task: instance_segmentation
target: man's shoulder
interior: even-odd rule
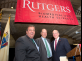
[[[21,40],[26,39],[26,35],[20,37],[15,41],[17,41]]]
[[[45,39],[49,40],[51,39],[47,38]]]
[[[41,38],[36,38],[36,40],[41,40],[43,38],[39,37]],[[48,40],[51,40],[47,38],[45,38]]]
[[[41,36],[40,38],[36,38],[35,40],[41,40]]]
[[[60,38],[60,40],[67,40],[67,38]]]
[[[60,38],[59,41],[66,42],[68,41],[67,38]]]
[[[25,38],[27,36],[23,35],[25,36],[21,36],[17,39]]]

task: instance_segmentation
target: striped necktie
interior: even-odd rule
[[[39,47],[34,40],[35,39],[31,39],[36,46],[36,47],[38,50],[39,52]]]
[[[33,42],[35,44],[34,40],[32,39],[31,39]]]
[[[48,46],[46,39],[44,39],[46,45],[47,55],[49,58],[50,56],[50,52]]]

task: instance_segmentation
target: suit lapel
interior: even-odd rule
[[[41,47],[45,49],[43,50],[46,50],[44,43],[42,39],[43,38],[39,38],[41,39]]]
[[[50,40],[47,39],[48,42],[51,49],[51,47]]]
[[[29,40],[29,42],[31,42],[33,46],[37,49],[37,47],[36,46],[30,38],[26,35],[26,36]],[[37,50],[37,51],[38,51],[39,50]]]
[[[49,43],[50,46],[50,42],[47,38],[47,42]]]
[[[52,50],[55,51],[54,48],[54,40],[52,43]]]
[[[30,38],[29,41],[35,46],[36,48],[36,46]]]

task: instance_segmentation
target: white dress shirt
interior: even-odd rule
[[[55,39],[54,41],[54,51],[55,49]],[[59,36],[57,39],[57,43],[58,45]]]

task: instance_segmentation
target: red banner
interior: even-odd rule
[[[1,44],[1,30],[0,32],[0,46]]]
[[[24,22],[39,23],[47,23],[60,24],[64,24],[75,25],[79,25],[76,17],[72,6],[70,1],[68,0],[17,0],[17,5],[15,18],[15,22]]]

